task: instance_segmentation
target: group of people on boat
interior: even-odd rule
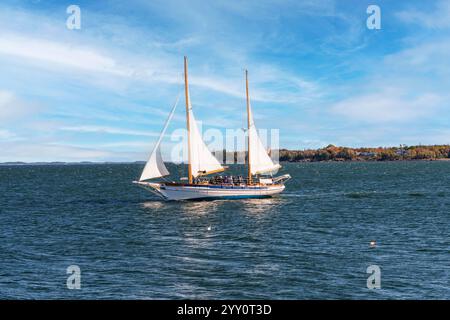
[[[211,179],[198,178],[194,178],[193,182],[196,184],[206,183],[214,185],[224,185],[222,184],[231,185],[238,185],[246,183],[246,179],[242,176],[241,175],[237,176],[219,176],[217,175],[210,178]]]

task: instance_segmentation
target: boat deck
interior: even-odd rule
[[[263,184],[259,183],[247,184],[222,184],[200,183],[194,183],[190,184],[188,183],[168,182],[164,182],[163,185],[166,186],[173,186],[194,187],[198,187],[219,188],[225,188],[238,189],[253,188],[257,188],[271,186],[276,186],[279,184]]]

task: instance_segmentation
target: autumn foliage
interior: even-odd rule
[[[288,161],[292,162],[303,161],[382,161],[405,160],[429,160],[450,159],[450,145],[416,146],[383,147],[371,148],[357,148],[339,147],[332,145],[328,145],[327,147],[319,149],[293,150],[280,149],[280,161]]]

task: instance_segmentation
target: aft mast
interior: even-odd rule
[[[251,156],[250,149],[250,128],[251,124],[250,119],[250,103],[249,98],[248,77],[248,70],[245,70],[246,82],[246,93],[247,113],[247,123],[248,127],[247,134],[247,145],[248,151],[247,150],[248,168],[248,184],[251,184],[252,182],[251,164],[250,157]]]
[[[186,111],[186,123],[187,127],[188,147],[188,178],[189,184],[193,183],[192,169],[191,162],[191,149],[190,142],[191,144],[190,137],[190,109],[189,111],[190,106],[189,99],[188,78],[188,73],[187,58],[188,57],[184,56],[184,69],[185,89]]]

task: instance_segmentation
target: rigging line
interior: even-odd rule
[[[162,157],[160,149],[160,145],[165,136],[166,131],[174,114],[176,108],[178,104],[180,96],[182,92],[181,90],[177,96],[177,97],[173,106],[169,114],[165,124],[161,132],[160,136],[156,142],[153,149],[153,152],[159,152],[162,160]],[[144,169],[145,171],[145,166]]]
[[[159,142],[161,143],[164,138],[165,134],[170,122],[172,119],[179,101],[179,99],[182,93],[182,91],[181,89],[177,96],[174,104],[167,120],[165,127],[164,127],[162,132],[163,136],[162,135]]]
[[[164,181],[169,182],[171,181],[167,179],[168,178],[162,177],[161,177]]]
[[[165,135],[165,133],[172,118],[174,114],[174,112],[178,104],[181,93],[181,91],[177,96],[176,100],[174,104],[167,120],[165,126],[162,131],[162,135],[160,139],[159,143],[161,142]]]

